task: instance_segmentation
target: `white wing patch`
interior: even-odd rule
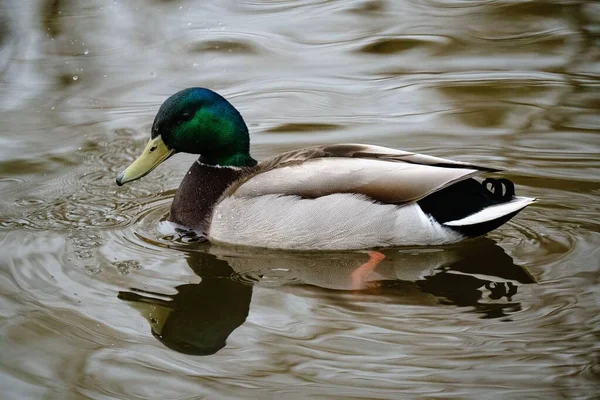
[[[314,249],[329,250],[357,249],[397,245],[435,245],[451,243],[464,239],[462,235],[439,224],[429,217],[415,204],[400,207],[395,205],[376,203],[363,195],[338,193],[313,199],[304,199],[298,196],[272,194],[254,197],[245,197],[233,196],[224,198],[215,208],[208,235],[211,241],[257,247],[306,250]]]

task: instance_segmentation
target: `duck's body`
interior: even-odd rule
[[[471,178],[491,169],[382,147],[356,144],[341,144],[308,148],[283,154],[252,167],[227,167],[208,165],[198,161],[192,165],[175,196],[169,220],[203,232],[211,241],[267,248],[336,250],[408,245],[435,245],[452,243],[485,233],[499,226],[530,203],[532,199],[515,197],[510,192],[496,195]]]
[[[464,163],[377,146],[354,144],[340,144],[307,148],[286,153],[257,164],[242,147],[207,156],[203,151],[192,151],[203,155],[190,168],[174,198],[169,220],[202,232],[210,241],[267,248],[314,250],[360,249],[386,246],[447,244],[483,234],[503,224],[535,199],[514,196],[514,185],[506,179],[477,182],[471,177],[498,170]],[[153,128],[153,137],[142,157],[160,159],[156,162],[145,161],[141,168],[132,163],[133,172],[126,170],[116,181],[121,184],[142,176],[175,151],[173,144],[190,139],[182,135],[166,140],[161,139],[160,125],[170,125],[160,120],[160,111]],[[173,98],[199,94],[192,91],[207,89],[188,89],[170,98],[161,109],[162,113],[173,112]],[[247,135],[245,124],[243,128],[226,136]],[[217,101],[222,108],[221,97],[210,91],[211,101]],[[203,145],[223,149],[224,145],[214,146],[213,141],[203,141]],[[162,147],[162,155],[149,154]],[[205,112],[207,100],[200,96],[205,102],[199,107]],[[223,134],[210,133],[213,140]],[[170,129],[176,132],[180,122]]]

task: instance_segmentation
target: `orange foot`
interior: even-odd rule
[[[379,252],[375,251],[370,251],[366,253],[369,255],[369,260],[353,271],[351,275],[352,277],[352,286],[353,290],[359,290],[365,288],[367,279],[369,275],[373,272],[376,267],[385,257],[385,255]]]

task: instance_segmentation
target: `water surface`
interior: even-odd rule
[[[600,174],[599,7],[595,2],[414,0],[396,1],[47,1],[8,1],[0,4],[0,273],[2,352],[0,385],[5,398],[307,398],[594,398],[599,389]],[[164,229],[172,197],[194,156],[178,155],[138,182],[118,188],[113,179],[143,148],[157,109],[167,96],[188,86],[208,86],[232,100],[251,128],[252,154],[259,159],[302,146],[338,142],[365,142],[504,168],[520,194],[541,199],[509,223],[480,240],[449,247],[385,249],[386,258],[359,290],[353,290],[351,272],[369,258],[364,252],[292,253],[213,246]]]

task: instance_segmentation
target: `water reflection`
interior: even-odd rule
[[[135,289],[120,292],[118,297],[133,304],[150,323],[152,334],[166,346],[175,351],[192,355],[212,355],[225,346],[227,337],[246,320],[250,307],[253,286],[277,288],[302,296],[313,296],[341,307],[356,307],[352,300],[367,296],[384,302],[391,301],[399,304],[444,305],[467,307],[487,318],[507,317],[522,308],[514,299],[520,284],[535,283],[525,269],[513,263],[513,259],[491,240],[483,239],[459,247],[440,249],[387,249],[382,252],[387,256],[358,288],[351,274],[368,256],[358,253],[297,253],[270,251],[258,252],[245,249],[210,247],[209,252],[199,251],[188,253],[186,259],[189,266],[203,280],[197,284],[184,284],[176,287],[176,295],[162,294]],[[350,297],[340,295],[351,293]]]
[[[197,284],[187,284],[176,286],[176,295],[165,295],[136,289],[132,292],[120,292],[118,298],[151,306],[138,308],[150,323],[152,334],[165,345],[171,349],[185,354],[196,355],[208,355],[213,354],[225,346],[226,340],[232,331],[244,323],[248,314],[252,292],[252,285],[231,279],[234,274],[233,270],[227,263],[208,253],[196,253],[187,259],[189,265],[203,280]]]

